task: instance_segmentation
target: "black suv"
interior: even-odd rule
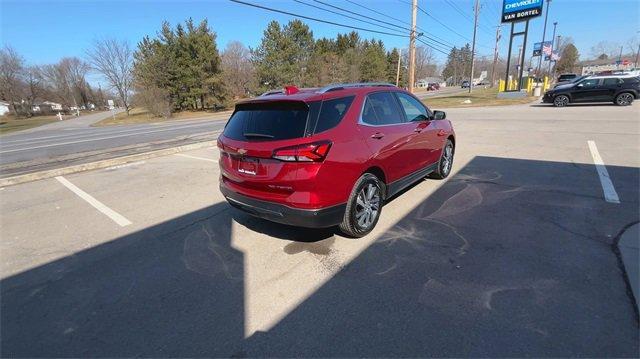
[[[640,95],[640,77],[634,76],[622,76],[615,76],[589,77],[576,82],[564,84],[546,92],[543,98],[543,102],[548,103],[552,103],[557,107],[562,107],[566,106],[570,103],[589,102],[613,102],[617,105],[624,106],[631,105],[634,100]]]

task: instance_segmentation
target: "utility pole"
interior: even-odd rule
[[[551,53],[548,68],[548,72],[550,76],[551,74],[551,69],[553,57],[553,53],[555,49],[555,45],[554,42],[556,35],[556,29],[558,22],[554,22],[553,24],[554,26],[552,40],[551,49]]]
[[[409,66],[408,87],[408,91],[413,94],[415,79],[415,46],[416,36],[417,6],[417,0],[412,0],[412,24],[410,36],[409,57]]]
[[[501,37],[500,30],[501,32],[501,26],[496,26],[496,39],[494,51],[494,57],[492,69],[491,80],[491,85],[492,89],[494,87],[495,77],[495,71],[497,63],[498,57],[498,44]]]
[[[474,18],[473,41],[472,45],[471,64],[471,71],[469,83],[469,93],[473,92],[472,91],[473,85],[473,81],[475,62],[475,52],[476,38],[477,28],[479,9],[479,0],[475,0],[474,11]]]
[[[401,63],[401,53],[402,49],[399,49],[398,56],[397,66],[396,83],[396,87],[400,86],[399,85],[399,78]]]
[[[638,48],[636,55],[634,67],[634,68],[638,69],[636,68],[640,67],[638,63],[640,56],[640,45],[639,43]]]
[[[546,9],[544,24],[542,42],[541,47],[542,45],[542,50],[544,47],[545,37],[546,35],[547,21],[550,4],[552,0],[547,0],[547,4]],[[539,63],[536,72],[536,76],[540,76],[540,72],[543,55],[542,52],[539,59]]]

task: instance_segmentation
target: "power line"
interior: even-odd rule
[[[346,0],[346,1],[369,11],[402,23],[409,25],[411,25],[410,23],[405,21],[388,15],[383,13],[350,0]],[[419,30],[428,36],[434,41],[438,40],[446,43],[446,46],[451,47],[456,46],[450,42],[443,39],[431,33],[427,32],[423,27],[417,26]],[[385,23],[382,20],[376,19],[373,20],[378,21]],[[409,28],[403,28],[409,31]],[[358,14],[361,16],[367,17],[366,16]],[[412,3],[406,2],[410,5]],[[316,1],[318,0],[313,0]]]
[[[315,18],[294,13],[282,10],[272,8],[260,5],[238,0],[229,0],[229,1],[244,5],[287,15],[301,18],[309,20],[333,25],[352,29],[375,33],[387,35],[392,36],[408,38],[408,35],[403,35],[375,30],[352,26],[321,19]],[[425,45],[438,51],[446,54],[447,53],[425,42],[423,42]]]
[[[471,22],[473,23],[473,19],[463,12],[463,10],[458,7],[455,3],[451,2],[451,0],[445,0],[446,3],[451,7],[465,18]]]
[[[328,12],[333,14],[338,15],[349,18],[354,20],[381,27],[390,30],[398,32],[400,32],[400,30],[382,25],[376,24],[376,23],[365,20],[359,19],[355,17],[349,15],[343,14],[327,9],[311,4],[304,2],[300,0],[292,0],[295,2],[311,7]]]
[[[403,35],[370,29],[347,25],[330,21],[297,14],[256,4],[246,2],[238,0],[229,0],[229,1],[252,7],[283,14],[301,18],[313,21],[329,24],[342,27],[347,28],[369,32],[392,36],[399,37],[410,37],[407,35]]]
[[[399,26],[399,25],[387,22],[360,14],[340,7],[326,3],[322,1],[318,0],[313,0],[313,1],[338,10],[352,14],[368,19],[375,21],[381,22],[381,23],[397,27],[403,29],[407,31],[411,31],[411,29],[406,27]]]
[[[398,28],[408,30],[406,31],[411,31],[411,29],[407,28],[381,20],[374,18],[355,12],[333,5],[324,2],[319,0],[313,0],[313,1],[338,10],[359,16],[364,18],[369,19],[394,26]],[[446,47],[450,47],[454,45],[451,44],[447,44],[445,40],[434,38],[426,34],[422,36],[424,36],[428,38],[432,41]],[[327,11],[329,11],[335,14],[348,17],[360,21],[364,21],[364,22],[389,29],[389,28],[384,26],[373,23],[366,21],[354,18],[350,16],[342,14],[328,10],[317,7],[315,7]],[[299,0],[293,0],[296,2],[303,3]]]
[[[449,54],[449,53],[438,48],[432,45],[427,43],[427,42],[419,38],[416,38],[417,41],[439,52],[443,54],[448,56]]]

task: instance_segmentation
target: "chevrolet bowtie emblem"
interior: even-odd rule
[[[243,155],[247,153],[247,150],[245,149],[239,149],[237,150],[238,154]]]

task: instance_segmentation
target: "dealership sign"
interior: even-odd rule
[[[503,0],[502,21],[503,23],[514,22],[525,20],[542,15],[543,0]]]

